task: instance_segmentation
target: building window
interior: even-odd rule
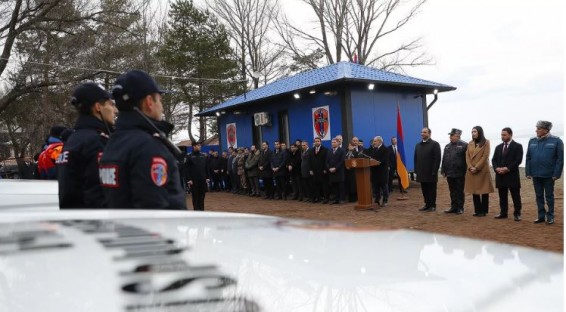
[[[290,142],[289,133],[290,133],[289,128],[289,120],[288,111],[282,111],[278,113],[279,129],[279,139],[283,142],[285,142],[288,147]]]

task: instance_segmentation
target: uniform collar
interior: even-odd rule
[[[136,111],[124,111],[120,113],[116,123],[116,130],[127,130],[137,128],[152,133],[156,133],[155,128]],[[166,121],[158,121],[148,117],[149,121],[156,127],[167,135],[173,130],[174,126]]]
[[[103,121],[91,115],[80,115],[75,125],[75,129],[79,130],[80,129],[94,129],[98,131],[99,132],[107,132],[106,127]],[[112,125],[108,125],[109,129]]]

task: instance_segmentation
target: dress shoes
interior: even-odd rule
[[[514,221],[521,221],[521,216],[517,215],[514,215]]]
[[[533,221],[535,222],[533,223],[541,223],[545,222],[545,219],[537,219]]]
[[[322,204],[328,204],[329,201],[325,199],[325,200],[322,201]]]
[[[494,217],[496,219],[505,219],[509,217],[506,215],[505,215],[500,214]]]
[[[445,209],[444,213],[457,213],[458,211],[457,209],[451,208],[446,210]]]
[[[554,219],[548,219],[546,223],[550,225],[550,224],[554,224]]]
[[[334,201],[330,203],[331,205],[335,205],[339,204],[339,201]]]
[[[464,214],[464,209],[459,209],[456,211],[457,212],[455,213],[459,215]]]
[[[426,206],[423,206],[423,207],[418,210],[420,211],[428,211],[430,207]]]
[[[383,207],[385,207],[389,204],[387,202],[383,202],[380,206]]]

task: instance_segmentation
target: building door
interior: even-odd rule
[[[288,147],[290,142],[289,133],[289,122],[288,111],[281,111],[278,113],[279,129],[279,139],[283,142],[285,142]]]

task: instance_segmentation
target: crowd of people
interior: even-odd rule
[[[161,94],[165,93],[146,72],[134,70],[118,76],[110,93],[94,83],[83,83],[74,90],[71,103],[80,114],[72,130],[57,126],[52,128],[41,154],[37,155],[37,175],[43,179],[58,179],[60,208],[88,208],[186,209],[186,193],[191,193],[194,210],[204,210],[205,193],[209,191],[223,191],[271,200],[295,200],[325,204],[338,204],[357,201],[357,189],[354,169],[345,168],[345,160],[353,158],[373,158],[377,165],[371,167],[371,186],[375,203],[382,207],[387,207],[390,195],[394,192],[393,181],[398,178],[399,193],[406,193],[397,170],[398,154],[397,138],[392,137],[388,147],[381,136],[375,136],[367,148],[359,138],[353,137],[346,145],[341,135],[333,137],[330,148],[323,146],[320,138],[314,138],[312,145],[306,140],[297,140],[287,148],[286,142],[274,141],[272,149],[266,140],[259,146],[230,148],[220,154],[212,149],[208,154],[201,152],[201,142],[192,142],[192,153],[184,154],[166,138],[174,126],[162,120]],[[450,207],[445,213],[463,214],[465,193],[472,194],[474,210],[473,216],[484,217],[489,213],[489,194],[494,192],[492,170],[499,195],[500,210],[497,219],[508,218],[508,196],[510,192],[514,207],[513,216],[515,221],[521,221],[521,204],[519,167],[523,159],[523,146],[512,139],[513,131],[507,127],[501,130],[501,144],[497,145],[490,164],[490,141],[485,138],[483,128],[477,125],[471,130],[472,140],[467,143],[460,140],[462,131],[455,128],[449,133],[450,142],[444,148],[443,157],[439,143],[431,139],[431,129],[426,127],[421,130],[421,141],[415,145],[414,160],[414,174],[421,187],[424,204],[420,211],[431,212],[436,210],[437,183],[439,174],[447,179],[451,200]],[[554,181],[562,176],[563,164],[563,141],[550,133],[552,122],[539,120],[536,125],[536,136],[529,141],[526,154],[526,177],[533,180],[538,212],[536,223],[554,224]]]

